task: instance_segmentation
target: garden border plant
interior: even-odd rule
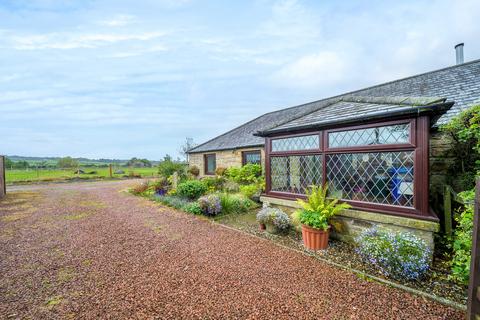
[[[383,274],[388,277],[399,280],[408,280],[408,281],[421,279],[429,270],[431,258],[433,253],[423,240],[408,232],[396,232],[388,230],[382,230],[375,227],[365,230],[355,239],[357,244],[356,252],[362,257],[365,262],[370,264],[375,267]]]
[[[284,234],[290,229],[292,225],[290,217],[284,212],[281,209],[264,206],[256,215],[256,219],[259,224],[265,226],[266,231],[272,234]],[[265,229],[261,227],[260,230]]]
[[[329,222],[330,218],[343,210],[351,208],[350,204],[340,203],[338,199],[330,198],[327,197],[328,187],[326,184],[323,186],[319,186],[313,185],[306,191],[307,201],[299,199],[296,202],[303,208],[294,212],[293,219],[296,223],[300,223],[302,226],[302,236],[305,247],[311,250],[322,250],[328,248],[328,242],[330,225]]]

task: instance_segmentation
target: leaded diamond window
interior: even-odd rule
[[[331,194],[342,199],[370,202],[382,204],[403,206],[410,207],[414,207],[414,178],[413,174],[414,156],[414,151],[405,151],[401,152],[386,152],[352,153],[330,154],[326,156],[327,180],[329,184]]]
[[[247,151],[243,152],[243,161],[242,165],[245,165],[250,163],[253,164],[261,164],[261,152],[259,151]]]
[[[307,188],[312,185],[320,185],[322,182],[322,155],[303,155],[301,156],[275,156],[270,159],[271,190],[274,191],[286,192],[300,194],[304,194]]]
[[[318,149],[320,146],[319,135],[307,135],[305,136],[301,136],[288,138],[274,139],[272,141],[272,152],[290,151],[301,150]]]
[[[344,147],[392,144],[409,143],[410,123],[405,124],[391,125],[368,128],[343,131],[330,132],[328,135],[329,147],[333,148]]]

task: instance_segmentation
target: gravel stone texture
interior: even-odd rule
[[[139,182],[121,181],[16,187],[0,205],[0,318],[5,319],[350,319],[463,319],[465,315],[461,312],[380,284],[363,280],[350,273],[330,266],[312,258],[263,240],[230,230],[203,218],[189,215],[123,192],[128,186]]]
[[[224,216],[219,216],[216,221],[231,227],[288,247],[305,252],[344,266],[362,271],[367,274],[388,280],[439,297],[444,298],[462,305],[466,305],[468,296],[467,287],[449,280],[450,268],[448,261],[439,256],[435,256],[431,268],[425,277],[417,281],[399,280],[386,277],[381,272],[368,262],[364,262],[361,257],[357,254],[353,245],[348,243],[332,239],[329,240],[329,245],[326,250],[312,251],[304,248],[301,233],[291,230],[288,234],[280,235],[274,235],[264,231],[260,230],[255,218],[257,210],[244,214],[232,214]]]

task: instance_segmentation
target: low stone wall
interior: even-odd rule
[[[194,153],[189,155],[189,166],[197,166],[200,170],[200,177],[205,176],[204,155],[207,154],[216,154],[216,164],[217,168],[222,167],[226,168],[233,167],[238,167],[242,166],[242,152],[247,151],[261,150],[261,155],[262,167],[265,168],[265,155],[263,147],[259,147],[255,148],[246,148],[240,149],[219,151],[215,151],[203,153]]]
[[[434,246],[434,233],[439,231],[439,224],[435,222],[418,219],[402,217],[349,209],[332,218],[332,225],[334,229],[331,236],[343,241],[353,243],[356,236],[366,229],[376,226],[380,229],[384,229],[402,232],[409,232],[424,240],[429,247],[433,250]],[[290,214],[300,206],[295,201],[263,196],[259,199],[263,202],[275,207],[279,207]]]

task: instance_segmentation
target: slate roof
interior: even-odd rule
[[[263,146],[264,138],[253,135],[257,132],[268,130],[321,109],[347,96],[372,97],[445,97],[449,102],[456,102],[451,109],[438,119],[436,125],[444,124],[454,115],[473,104],[480,103],[480,59],[469,62],[385,83],[359,90],[328,98],[264,114],[246,123],[208,141],[192,149],[190,153],[235,149],[244,147]]]
[[[386,117],[424,113],[435,114],[443,114],[452,106],[453,102],[446,103],[447,98],[433,97],[372,97],[346,96],[318,110],[285,123],[281,125],[258,133],[261,137],[274,133],[285,132],[302,129],[317,128],[325,127],[337,124],[357,123],[362,120],[384,119]]]

